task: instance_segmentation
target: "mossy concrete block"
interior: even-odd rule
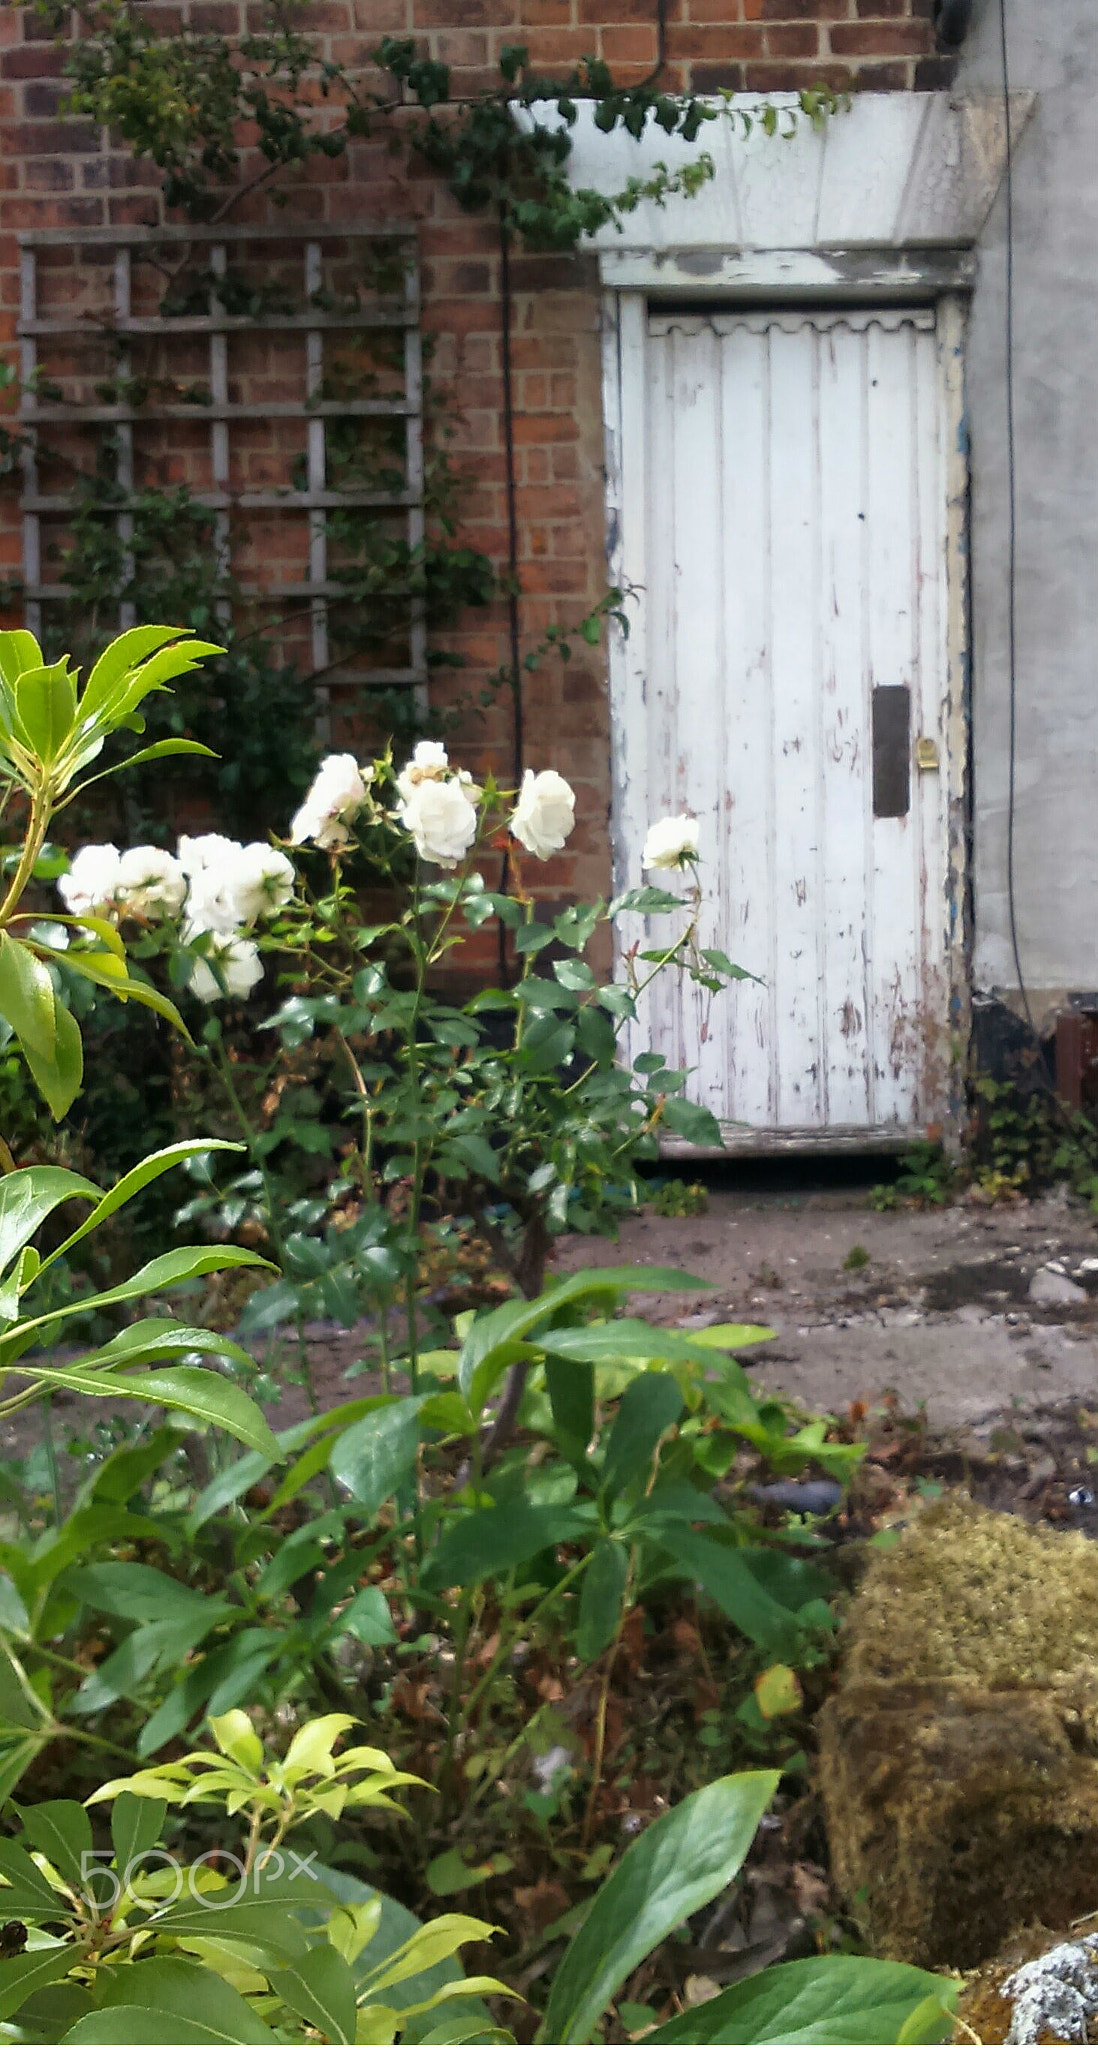
[[[1031,1919],[1061,1928],[1092,1907],[1098,1880],[1098,1760],[1075,1749],[1062,1706],[1052,1693],[994,1692],[943,1683],[868,1681],[846,1687],[824,1707],[820,1723],[821,1778],[835,1873],[875,1953],[929,1967],[971,1968],[1001,1945],[1012,1929]]]
[[[1098,1901],[1098,1547],[951,1499],[923,1512],[892,1549],[878,1553],[848,1617],[844,1681],[820,1716],[820,1779],[836,1876],[874,1952],[928,1967],[973,1968],[1027,1921],[1062,1930]]]
[[[1098,1545],[1080,1534],[1033,1527],[1017,1517],[984,1509],[962,1494],[951,1494],[921,1511],[892,1547],[875,1552],[844,1631],[844,1668],[850,1679],[966,1679],[983,1686],[1049,1686],[1087,1670],[1098,1678]]]

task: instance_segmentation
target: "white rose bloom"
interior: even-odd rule
[[[120,858],[117,894],[126,911],[141,916],[151,916],[159,912],[171,915],[180,909],[187,892],[187,880],[180,862],[162,849],[149,846],[140,846],[126,851]]]
[[[237,924],[248,925],[265,915],[271,915],[289,901],[293,893],[295,873],[292,863],[286,855],[262,843],[256,842],[241,848],[232,865],[226,894],[235,907]]]
[[[517,804],[510,821],[510,831],[530,853],[543,861],[562,849],[575,824],[575,794],[566,780],[552,769],[536,773],[526,769]]]
[[[235,934],[244,920],[240,905],[237,886],[239,865],[244,849],[235,841],[223,840],[217,864],[194,866],[191,871],[183,931],[184,940],[189,940],[202,933],[212,932],[228,936]]]
[[[417,743],[411,759],[396,778],[396,786],[403,801],[407,801],[415,789],[428,780],[442,780],[450,774],[447,750],[442,743],[424,740]]]
[[[209,871],[216,873],[222,870],[226,861],[240,851],[240,843],[221,834],[209,833],[201,835],[180,837],[177,848],[177,859],[184,873],[190,878]]]
[[[683,868],[695,862],[698,856],[699,826],[697,819],[682,815],[659,820],[649,828],[642,854],[642,866],[646,869],[674,870]]]
[[[262,975],[262,967],[257,946],[250,940],[237,936],[223,937],[210,951],[207,957],[194,959],[187,986],[201,1002],[208,1004],[225,999],[245,999]]]
[[[73,858],[68,874],[58,879],[58,890],[69,912],[75,916],[88,915],[107,916],[116,906],[122,857],[115,844],[86,845]]]
[[[289,837],[292,844],[312,841],[321,848],[330,849],[343,847],[349,838],[349,822],[366,801],[368,784],[373,778],[373,769],[361,770],[352,754],[328,755],[323,761],[303,802],[292,820]]]
[[[477,835],[477,811],[466,788],[455,778],[447,781],[424,780],[414,787],[399,807],[398,816],[413,838],[421,858],[436,865],[452,869],[463,859]]]

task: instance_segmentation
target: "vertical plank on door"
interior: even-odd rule
[[[912,438],[911,393],[914,332],[910,326],[891,332],[875,321],[867,327],[864,360],[864,425],[868,488],[866,511],[866,599],[870,688],[913,684],[915,666],[916,476]],[[873,859],[870,892],[873,955],[870,1049],[874,1075],[876,1124],[907,1123],[915,1121],[919,988],[916,824],[910,811],[903,817],[872,819]]]
[[[843,1125],[871,1123],[870,1065],[866,1057],[867,990],[866,867],[870,844],[869,702],[866,684],[861,581],[862,541],[865,522],[861,368],[865,337],[845,323],[834,323],[819,333],[821,525],[824,567],[819,626],[822,643],[821,705],[822,725],[821,775],[826,829],[825,892],[825,958],[821,1005],[823,1028],[822,1052],[828,1123]]]
[[[723,842],[724,794],[727,787],[724,748],[724,647],[719,599],[724,468],[720,409],[719,338],[710,324],[693,334],[673,325],[669,338],[674,429],[671,484],[674,499],[675,723],[666,800],[670,813],[692,812],[699,820],[701,867],[709,941],[714,944],[727,919],[728,881]],[[666,975],[662,984],[665,1000],[676,1008],[682,1021],[676,1063],[693,1067],[691,1097],[720,1114],[726,1095],[726,1050],[722,1028],[725,1007],[708,989],[684,976]],[[671,884],[675,892],[689,893],[692,877]]]
[[[819,574],[816,510],[817,464],[816,407],[812,326],[775,321],[768,329],[771,389],[770,428],[770,551],[774,586],[771,633],[775,810],[772,854],[776,884],[778,1043],[778,1121],[781,1126],[816,1127],[823,1122],[819,1014],[821,921],[817,681]]]
[[[916,570],[916,625],[917,647],[915,703],[918,734],[935,742],[939,767],[925,772],[913,766],[915,813],[919,831],[918,904],[922,1006],[917,1114],[922,1121],[941,1122],[947,1106],[951,1057],[946,967],[950,941],[947,923],[949,900],[944,781],[947,766],[948,664],[945,630],[945,591],[942,571],[942,512],[946,499],[936,334],[921,330],[914,334],[913,404],[918,526]]]
[[[648,824],[676,807],[676,757],[680,742],[677,635],[679,626],[678,558],[679,554],[674,363],[673,339],[667,333],[650,341],[648,444],[650,485],[647,506],[649,563],[660,564],[653,583],[648,622],[649,668],[646,727],[647,755],[646,769],[647,811],[636,853],[638,865]],[[640,1005],[641,1036],[675,1068],[682,1064],[686,1047],[680,991],[669,974],[656,981]],[[654,947],[667,931],[663,921],[647,920],[643,934],[646,947]],[[660,875],[644,875],[645,883],[663,883]]]
[[[770,682],[770,597],[768,531],[769,364],[765,335],[739,318],[721,316],[721,376],[726,465],[720,582],[725,679],[721,719],[725,734],[726,787],[721,856],[727,873],[726,920],[717,942],[736,963],[761,979],[738,983],[721,998],[727,1022],[727,1095],[721,1115],[761,1127],[775,1122],[777,1095],[777,930],[774,901],[772,708]]]
[[[611,579],[625,591],[648,591],[651,579],[648,572],[650,395],[646,300],[640,293],[610,294],[604,312],[616,354],[610,359],[606,394],[608,417],[608,479],[614,510],[609,555]],[[640,859],[648,820],[649,696],[649,645],[655,629],[656,591],[650,603],[630,607],[630,634],[618,642],[611,670],[614,724],[612,773],[615,822],[614,893],[641,885]],[[615,943],[619,967],[626,950],[645,941],[645,925],[638,916],[623,914],[615,923]],[[623,1057],[630,1060],[646,1049],[649,1019],[625,1024],[620,1039]],[[636,517],[627,517],[626,508],[635,508]]]

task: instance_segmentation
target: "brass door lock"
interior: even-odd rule
[[[916,762],[919,770],[925,772],[933,772],[938,770],[940,765],[938,744],[932,738],[921,736],[916,740]]]

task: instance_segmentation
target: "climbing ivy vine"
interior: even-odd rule
[[[825,84],[800,91],[797,108],[744,110],[727,92],[712,98],[670,95],[654,76],[628,87],[617,84],[607,64],[589,56],[560,77],[539,74],[521,44],[502,49],[496,83],[474,94],[455,92],[451,67],[426,56],[413,39],[384,36],[369,54],[378,86],[325,55],[320,39],[307,33],[308,0],[268,0],[262,28],[234,38],[184,22],[179,33],[165,38],[133,0],[34,0],[62,35],[75,14],[84,32],[69,48],[70,108],[117,132],[138,157],[149,158],[164,174],[166,203],[202,220],[226,212],[241,171],[240,132],[246,123],[263,166],[247,186],[268,182],[318,156],[338,158],[354,140],[394,135],[430,163],[467,211],[495,213],[524,246],[566,250],[647,200],[694,192],[713,175],[713,159],[704,151],[674,172],[660,164],[652,177],[630,179],[616,195],[572,186],[566,173],[581,102],[592,103],[596,127],[607,134],[620,127],[638,140],[650,123],[667,135],[694,144],[709,124],[726,118],[749,132],[756,120],[768,134],[796,128],[800,117],[820,125],[843,101]]]

